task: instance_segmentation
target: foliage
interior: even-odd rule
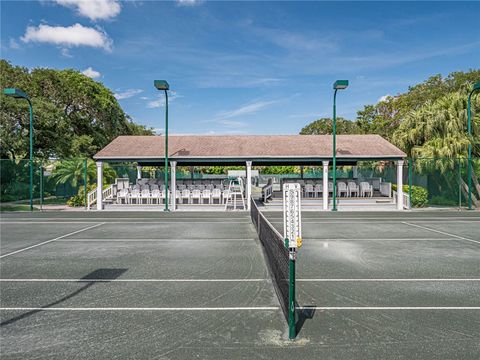
[[[312,122],[301,129],[300,134],[303,135],[321,135],[332,134],[333,128],[333,122],[331,118],[322,118]],[[356,123],[345,119],[341,117],[337,117],[336,124],[336,130],[338,134],[353,134],[360,133]]]
[[[34,120],[34,141],[35,157],[46,159],[52,157],[61,158],[83,156],[91,156],[119,135],[153,135],[152,131],[133,123],[123,111],[111,91],[101,84],[72,69],[60,70],[41,68],[29,69],[12,65],[4,60],[0,60],[0,88],[14,87],[20,88],[28,94],[33,104]],[[29,118],[28,103],[8,97],[0,94],[0,137],[1,145],[0,158],[20,159],[27,156],[29,145]]]
[[[412,188],[411,186],[412,191],[411,206],[415,208],[424,207],[428,204],[428,191],[424,187],[412,185]],[[404,193],[409,193],[409,185],[403,185],[402,189]],[[397,190],[397,186],[396,184],[392,184],[392,188],[395,192]]]
[[[80,158],[72,158],[63,160],[57,163],[53,172],[53,177],[57,184],[65,184],[67,183],[74,187],[81,183],[83,184],[84,178],[84,159]],[[116,172],[107,163],[103,163],[103,183],[113,183],[116,177]],[[97,169],[96,164],[93,160],[89,159],[87,161],[87,182],[89,183],[96,178]]]
[[[78,193],[74,196],[67,200],[67,205],[74,207],[81,206],[85,206],[85,188],[83,185],[78,188]],[[87,193],[91,192],[92,191],[96,188],[96,184],[88,184],[87,187]]]

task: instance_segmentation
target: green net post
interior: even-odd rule
[[[85,208],[86,210],[88,206],[88,202],[87,183],[87,158],[84,159],[83,169],[84,171],[83,175],[84,191],[84,198]]]
[[[408,183],[409,189],[408,187],[409,203],[409,209],[413,208],[412,207],[412,185],[413,169],[412,158],[409,158],[408,161]]]
[[[43,208],[43,197],[44,199],[43,192],[43,175],[44,177],[43,165],[44,164],[40,163],[39,172],[40,177],[39,181],[40,193],[39,199],[40,203],[40,209],[42,212]]]
[[[459,158],[457,159],[458,163],[458,205],[459,209],[461,209],[462,203],[462,198],[461,200],[462,195],[461,190],[462,184],[461,165],[461,159]]]
[[[295,251],[290,251],[289,262],[289,320],[289,339],[293,340],[296,336],[295,311],[295,255]]]

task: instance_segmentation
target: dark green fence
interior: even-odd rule
[[[463,158],[453,159],[406,159],[403,170],[403,184],[427,190],[427,200],[425,206],[434,207],[451,207],[464,208],[468,206],[467,167],[467,160]],[[33,192],[34,204],[38,205],[43,198],[44,203],[62,203],[80,193],[84,195],[85,172],[90,190],[96,186],[96,166],[93,160],[79,159],[64,159],[39,162],[33,161]],[[29,160],[20,160],[0,159],[0,203],[28,203],[30,187]],[[359,162],[356,167],[350,166],[338,167],[337,172],[337,179],[359,179],[380,178],[385,182],[397,183],[397,170],[396,163],[391,161],[371,161],[369,162]],[[244,167],[179,167],[177,169],[177,179],[199,179],[226,175],[228,169],[244,169]],[[133,185],[137,178],[137,164],[110,163],[104,166],[104,184],[113,183],[116,178],[128,178]],[[480,207],[480,158],[475,158],[472,162],[474,176],[472,180],[472,202],[474,207]],[[163,167],[142,167],[142,178],[164,178]],[[322,178],[322,167],[304,167],[303,178]],[[259,173],[282,177],[301,178],[298,166],[298,171],[273,175],[272,169],[261,168]],[[77,198],[76,205],[84,204],[83,200]],[[285,167],[276,167],[280,170]]]

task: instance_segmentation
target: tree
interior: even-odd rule
[[[153,135],[152,131],[134,123],[123,111],[111,91],[101,84],[72,69],[60,70],[37,68],[30,70],[26,68],[14,66],[4,60],[0,60],[0,88],[17,87],[25,91],[31,99],[34,107],[34,145],[35,157],[46,159],[50,157],[66,158],[73,157],[91,156],[119,135]],[[2,94],[0,98],[0,135],[1,141],[0,158],[25,158],[28,153],[28,135],[29,119],[27,103],[7,97]]]
[[[73,187],[77,187],[81,182],[83,185],[84,177],[84,158],[72,158],[63,160],[57,163],[53,172],[53,176],[57,184],[69,184]],[[116,177],[116,172],[106,162],[103,167],[103,183],[108,184],[113,183]],[[96,165],[94,161],[88,158],[87,163],[87,183],[91,183],[93,179],[95,179],[97,175]]]
[[[333,122],[331,118],[322,118],[312,122],[301,129],[300,134],[303,135],[327,135],[332,134],[333,130]],[[337,134],[354,134],[361,133],[356,123],[341,117],[337,117],[336,125],[336,130]]]

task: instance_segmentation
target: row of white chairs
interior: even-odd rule
[[[337,197],[354,197],[352,196],[360,197],[367,197],[365,196],[373,197],[373,186],[367,182],[360,182],[360,184],[350,181],[347,183],[341,181],[337,183]],[[323,196],[323,184],[318,183],[315,185],[311,184],[307,184],[302,187],[304,197],[319,197]],[[333,182],[328,182],[328,189],[329,193],[333,193]]]
[[[213,185],[214,184],[200,185],[195,185],[191,184],[189,185],[181,184],[176,186],[176,189],[180,191],[187,189],[191,191],[196,190],[201,190],[199,191],[208,190],[212,191],[216,189],[224,190],[225,188],[223,184]],[[132,185],[132,190],[141,190],[139,191],[148,190],[161,190],[161,191],[165,190],[166,186],[162,184],[160,185],[155,184],[151,185],[148,184],[142,185],[135,184],[137,185]]]
[[[183,204],[224,204],[228,197],[229,190],[212,189],[214,190],[206,189],[202,191],[197,189],[191,190],[185,189],[180,191],[176,191],[176,203]],[[141,205],[160,204],[164,204],[166,197],[166,190],[155,189],[151,191],[147,189],[140,190],[136,189],[128,190],[130,189],[122,189],[117,194],[117,204],[137,204]],[[169,202],[172,202],[172,191],[168,191]]]

